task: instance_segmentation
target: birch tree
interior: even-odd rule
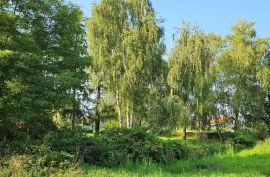
[[[104,81],[109,89],[115,96],[115,104],[117,109],[119,122],[119,127],[123,127],[123,117],[125,112],[128,129],[132,127],[133,119],[137,119],[141,116],[141,112],[139,111],[144,103],[143,99],[148,92],[151,84],[157,76],[157,70],[162,64],[162,55],[164,51],[164,46],[162,42],[163,34],[163,29],[160,27],[153,8],[149,0],[138,1],[134,0],[103,0],[98,4],[94,5],[92,12],[92,16],[88,24],[88,30],[90,53],[94,59],[95,65],[101,69],[105,74],[104,77]]]
[[[228,92],[229,96],[229,104],[231,108],[233,113],[234,125],[234,129],[238,130],[240,126],[240,122],[247,122],[248,119],[252,117],[256,117],[254,114],[262,111],[264,98],[263,93],[267,87],[268,83],[269,76],[269,70],[264,65],[264,60],[269,48],[268,40],[265,38],[258,38],[256,35],[256,31],[254,28],[254,22],[246,22],[240,19],[232,28],[232,34],[227,35],[225,39],[226,43],[225,49],[223,51],[221,56],[218,61],[218,68],[222,78],[223,78],[223,84],[224,92]],[[255,112],[255,108],[259,108]]]
[[[179,36],[176,42],[175,46],[169,59],[169,71],[167,79],[168,84],[170,87],[170,95],[173,96],[174,95],[179,97],[183,101],[183,105],[189,107],[192,111],[193,119],[199,119],[195,122],[199,124],[199,129],[202,122],[204,127],[205,126],[212,104],[209,104],[211,100],[210,94],[213,85],[212,68],[214,56],[213,44],[211,41],[211,35],[207,35],[202,32],[197,26],[191,26],[189,23],[185,22],[182,27],[179,31]],[[184,138],[186,137],[186,133],[187,123],[182,123],[183,127],[184,134]],[[188,120],[189,119],[185,119],[184,122]]]

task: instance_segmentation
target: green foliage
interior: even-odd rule
[[[252,132],[256,138],[256,139],[261,140],[262,140],[266,139],[269,135],[269,130],[266,124],[264,123],[257,123],[256,127],[255,128],[254,132]]]
[[[115,160],[117,164],[117,161],[118,163],[120,159],[109,159],[110,158],[109,149],[110,151],[110,146],[105,142],[101,141],[101,139],[94,137],[87,137],[82,134],[79,132],[62,131],[60,132],[54,132],[47,135],[44,139],[44,144],[49,147],[52,151],[61,152],[66,152],[70,154],[75,155],[82,159],[86,163],[98,165],[102,165],[106,166],[106,165],[111,163]]]
[[[4,0],[0,2],[1,6],[0,47],[0,129],[8,130],[12,132],[1,132],[1,136],[17,136],[17,134],[9,135],[16,130],[16,123],[20,122],[24,122],[24,127],[17,131],[28,131],[29,135],[37,136],[42,136],[45,130],[51,130],[49,121],[56,111],[63,112],[73,106],[73,112],[78,109],[79,104],[75,97],[74,90],[78,90],[82,89],[81,85],[85,82],[87,76],[84,70],[88,63],[86,47],[86,41],[84,38],[84,29],[82,25],[83,21],[82,13],[78,7],[60,0],[50,1],[33,1],[29,0],[21,1],[10,1]]]
[[[88,23],[88,34],[90,53],[93,59],[93,64],[101,75],[100,79],[102,84],[114,95],[115,100],[114,104],[117,109],[119,121],[119,126],[123,127],[123,115],[126,113],[127,127],[131,127],[133,123],[140,123],[140,119],[145,116],[144,113],[148,108],[145,103],[145,99],[148,95],[150,91],[149,87],[153,87],[159,80],[162,75],[162,70],[163,66],[162,57],[165,48],[162,40],[163,36],[163,29],[159,24],[159,20],[156,19],[156,14],[149,0],[142,1],[130,0],[126,1],[116,0],[106,0],[94,5],[92,9],[92,15]]]
[[[187,107],[197,120],[198,124],[203,126],[205,129],[207,122],[207,117],[214,113],[214,97],[212,89],[215,81],[214,69],[214,56],[216,55],[219,42],[219,37],[213,34],[207,35],[200,30],[198,26],[192,26],[186,22],[178,32],[179,37],[177,39],[175,43],[175,47],[172,52],[169,59],[169,70],[167,78],[167,82],[170,87],[171,95],[175,95],[181,98],[183,102],[185,107]],[[186,126],[189,124],[186,119]]]
[[[176,160],[185,159],[189,157],[189,153],[190,153],[187,147],[178,141],[176,140],[177,141],[167,140],[169,141],[164,141],[164,161],[168,163],[168,162],[172,162]]]
[[[246,132],[240,132],[236,134],[236,136],[231,139],[231,144],[233,148],[233,150],[238,151],[248,148],[252,148],[255,144],[256,143],[256,139],[255,139],[254,135],[250,134]]]
[[[108,145],[112,147],[113,151],[117,151],[122,148],[122,157],[126,157],[131,160],[134,161],[141,161],[146,158],[154,161],[159,162],[162,160],[162,155],[163,147],[161,143],[157,137],[152,134],[148,133],[144,129],[140,128],[130,129],[125,129],[113,128],[115,129],[110,129],[106,131],[101,132],[100,136],[101,136],[102,141],[106,141]]]
[[[102,0],[93,6],[92,15],[87,24],[88,43],[85,38],[84,19],[81,11],[78,7],[61,0],[38,1],[2,0],[0,4],[0,165],[0,176],[49,176],[59,170],[65,171],[81,163],[105,167],[118,167],[125,166],[130,169],[133,164],[145,164],[140,168],[154,168],[162,164],[169,175],[180,172],[192,172],[191,168],[198,170],[211,170],[220,167],[221,160],[215,156],[205,160],[198,160],[199,158],[226,151],[228,145],[216,142],[221,133],[224,140],[228,140],[234,151],[238,151],[253,147],[257,140],[265,140],[270,130],[270,94],[269,39],[257,37],[253,22],[238,21],[232,28],[232,33],[222,38],[214,34],[206,34],[198,27],[185,22],[180,30],[168,62],[161,60],[166,48],[163,43],[164,30],[149,0]],[[90,103],[86,106],[94,105],[94,110],[88,116],[95,121],[95,136],[86,136],[90,134],[76,128],[76,120],[84,115],[80,109],[87,94]],[[221,132],[219,125],[216,125],[217,132],[186,132],[187,128],[205,130],[211,122],[211,118],[226,114],[229,122],[234,125],[235,133]],[[204,141],[192,140],[183,141],[166,137],[159,138],[156,134],[173,135],[179,128],[183,128],[183,137],[190,136]],[[243,160],[237,156],[225,157],[225,162],[238,165],[235,161]],[[179,160],[187,160],[177,168],[166,164]],[[115,127],[103,130],[98,134],[100,120],[105,122],[107,127]],[[63,128],[67,123],[71,124],[72,130]],[[116,111],[119,119],[117,124],[122,128],[116,128]],[[123,120],[127,120],[127,128],[123,128]],[[57,127],[53,119],[58,121],[61,128]],[[90,98],[92,93],[97,94],[95,99]],[[87,54],[87,44],[89,44],[89,58]],[[264,169],[263,171],[268,177],[270,173]],[[246,160],[253,160],[250,156]],[[245,168],[249,166],[243,162]],[[84,86],[87,81],[90,85]]]
[[[241,116],[243,120],[241,125],[246,125],[250,127],[249,123],[256,123],[260,117],[264,117],[265,114],[263,109],[265,88],[267,88],[269,75],[269,71],[265,65],[265,57],[269,49],[269,44],[266,38],[257,38],[253,22],[246,22],[240,19],[232,29],[232,34],[227,35],[225,38],[226,45],[217,61],[218,63],[217,67],[218,77],[222,80],[219,92],[226,95],[226,101],[220,104],[229,106],[232,111],[232,116],[236,130],[240,128]]]
[[[42,172],[34,166],[29,166],[29,168],[25,168],[29,162],[29,156],[19,157],[15,156],[11,159],[0,159],[5,160],[6,164],[14,164],[11,166],[0,167],[0,176],[71,176],[80,176],[84,177],[91,176],[95,177],[104,176],[124,177],[135,176],[155,176],[160,177],[167,176],[171,177],[180,176],[222,176],[242,177],[251,176],[258,176],[262,177],[269,176],[269,165],[270,160],[269,151],[270,140],[265,140],[267,141],[258,143],[253,149],[244,150],[238,153],[232,154],[228,153],[228,154],[210,156],[203,158],[199,158],[177,161],[167,164],[158,164],[146,161],[134,163],[130,162],[124,165],[112,168],[99,167],[91,165],[81,165],[80,168],[73,168],[62,170],[60,169],[44,173],[40,173]]]
[[[165,98],[165,108],[169,115],[168,123],[168,127],[172,130],[176,130],[177,128],[179,129],[182,125],[182,127],[186,127],[188,125],[191,118],[191,114],[189,108],[188,108],[180,97],[176,95],[171,95]]]
[[[236,156],[231,156],[224,153],[228,148],[227,144],[222,144],[218,141],[211,140],[188,140],[184,141],[174,140],[161,140],[153,134],[147,133],[146,129],[139,128],[133,129],[121,128],[123,129],[115,128],[101,131],[98,136],[88,137],[84,136],[81,132],[61,131],[48,134],[44,139],[44,143],[27,141],[28,145],[25,151],[11,156],[5,156],[0,161],[0,174],[12,176],[31,174],[35,176],[45,176],[70,173],[79,176],[86,174],[92,174],[96,170],[101,168],[108,174],[107,170],[113,171],[119,169],[125,169],[129,174],[139,167],[145,173],[153,174],[156,170],[161,171],[165,171],[169,174],[188,173],[193,172],[194,168],[199,169],[210,169],[215,170],[213,160],[218,166],[224,161],[219,157],[233,158],[235,161]],[[249,138],[247,134],[238,134],[234,140],[238,142],[237,148],[245,146],[249,146]],[[94,169],[90,171],[86,171],[85,167]],[[264,147],[263,152],[266,152],[268,148]],[[23,144],[21,141],[16,144]],[[214,154],[220,155],[210,156]],[[79,172],[83,169],[83,173]]]
[[[68,169],[72,169],[75,164],[73,162],[73,156],[70,155],[64,152],[52,152],[46,151],[46,154],[35,156],[31,155],[14,155],[10,157],[5,157],[5,158],[1,160],[0,176],[49,176],[57,172],[62,172]]]
[[[38,155],[36,160],[35,158],[35,161],[33,165],[37,165],[37,168],[40,169],[52,168],[61,169],[66,169],[72,167],[73,163],[75,160],[74,155],[72,155],[66,152],[62,151],[63,152],[51,151],[48,147],[44,146],[40,146],[39,148],[38,146]]]
[[[209,145],[191,142],[183,143],[178,140],[174,141],[163,141],[153,134],[147,132],[146,129],[140,128],[129,129],[125,128],[113,128],[111,129],[103,130],[96,136],[90,137],[86,137],[79,133],[69,132],[62,132],[50,134],[47,135],[44,140],[44,144],[53,151],[62,152],[66,152],[70,154],[76,155],[82,159],[87,163],[102,166],[117,166],[125,164],[129,161],[134,162],[141,162],[146,159],[147,159],[153,162],[166,163],[176,160],[206,156],[212,154],[226,151],[225,146],[214,143]]]

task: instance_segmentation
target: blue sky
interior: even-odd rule
[[[165,19],[163,25],[165,29],[165,43],[167,47],[167,52],[169,53],[174,44],[172,37],[175,33],[177,27],[180,27],[183,21],[187,20],[200,26],[206,33],[213,32],[217,34],[224,35],[230,33],[230,29],[232,25],[234,25],[237,19],[243,19],[248,21],[252,21],[257,22],[255,26],[260,37],[270,37],[270,0],[152,0],[153,7],[154,7],[159,17]],[[85,16],[89,17],[90,15],[92,3],[100,1],[98,0],[70,0],[71,2],[80,6],[84,12]]]

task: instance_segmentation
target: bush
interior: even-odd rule
[[[19,142],[14,142],[11,144],[0,143],[0,147],[6,150],[0,153],[11,152],[15,152],[18,154],[26,154],[35,156],[35,160],[34,164],[39,168],[54,168],[65,169],[75,163],[82,161],[86,163],[101,166],[113,167],[124,164],[128,162],[140,162],[146,160],[161,163],[167,163],[176,160],[206,156],[212,154],[223,151],[224,145],[218,145],[217,142],[213,143],[199,143],[202,141],[190,140],[183,142],[175,140],[171,140],[163,141],[153,134],[148,133],[146,129],[142,128],[126,129],[128,128],[113,128],[111,129],[103,130],[98,135],[89,137],[85,136],[83,132],[66,130],[51,132],[44,137],[43,142],[31,142],[30,140],[25,143]]]
[[[19,155],[28,154],[32,154],[32,146],[36,145],[37,144],[41,144],[43,143],[39,140],[35,140],[28,138],[26,138],[24,139],[12,141],[6,140],[0,141],[0,156],[4,156],[17,154]]]
[[[17,127],[16,122],[10,122],[6,121],[0,122],[0,141],[4,139],[6,139],[12,141],[19,141],[30,137],[32,139],[41,139],[50,131],[56,131],[57,127],[54,122],[50,119],[46,117],[37,117],[39,118],[35,118],[35,120],[22,121],[22,123],[21,127]]]
[[[104,143],[105,141],[108,147],[109,153],[109,154],[113,156],[120,156],[119,151],[120,148],[121,150],[121,156],[126,157],[131,160],[134,161],[140,161],[146,158],[157,162],[161,161],[162,157],[162,152],[163,146],[160,140],[155,135],[148,133],[147,133],[146,129],[140,128],[129,129],[125,128],[114,128],[106,130],[100,132],[99,139],[100,137]],[[122,161],[127,159],[124,159],[120,158],[121,162]]]
[[[68,153],[63,151],[59,152],[55,151],[52,151],[47,147],[43,145],[38,148],[39,153],[38,154],[36,157],[37,157],[35,160],[35,165],[36,163],[37,167],[42,169],[47,167],[49,168],[66,169],[72,166],[73,162],[75,162],[74,157],[74,155]]]
[[[91,164],[100,165],[106,164],[108,159],[108,148],[106,144],[98,139],[99,138],[89,137],[83,137],[81,140],[80,145],[77,151],[78,151],[78,154],[83,157],[84,162]]]
[[[48,146],[51,150],[56,151],[64,151],[70,153],[75,154],[77,150],[80,146],[80,144],[82,140],[83,134],[79,132],[75,132],[68,130],[61,130],[63,131],[50,132],[44,137],[43,141],[44,145]]]
[[[66,170],[72,168],[74,165],[74,156],[65,152],[60,152],[52,151],[47,147],[43,145],[40,146],[36,145],[30,148],[32,148],[32,154],[27,154],[21,155],[15,154],[11,156],[5,156],[1,159],[0,160],[0,172],[3,168],[3,176],[50,176],[51,173],[61,170]]]
[[[264,123],[257,123],[255,129],[253,133],[256,139],[261,140],[263,140],[267,138],[269,134],[268,132],[269,132],[267,125]]]
[[[44,144],[49,147],[50,147],[51,150],[59,152],[65,152],[78,156],[79,159],[81,159],[90,164],[100,165],[105,163],[107,158],[104,156],[107,154],[107,150],[106,143],[101,141],[99,138],[95,137],[88,137],[84,136],[81,132],[63,131],[59,131],[61,132],[53,133],[55,132],[47,134],[44,139]]]
[[[238,151],[248,148],[252,148],[255,144],[256,142],[256,138],[252,134],[245,132],[241,132],[237,133],[235,137],[231,138],[231,140],[230,141],[233,148],[233,150]]]
[[[0,153],[4,154],[7,152],[12,153],[33,155],[35,156],[35,160],[34,164],[39,168],[55,168],[64,169],[77,162],[84,161],[85,163],[109,167],[121,165],[131,161],[132,162],[142,161],[146,159],[155,162],[166,163],[176,160],[199,157],[209,155],[221,151],[221,147],[216,144],[211,144],[207,143],[201,144],[194,140],[193,141],[189,140],[185,142],[181,142],[176,140],[171,140],[163,141],[153,134],[148,133],[146,129],[142,128],[126,129],[128,128],[114,128],[101,131],[98,135],[89,137],[85,136],[82,132],[66,130],[51,132],[44,137],[43,142],[31,142],[31,140],[24,143],[15,141],[10,144],[0,143],[0,147],[6,150]]]
[[[201,144],[184,143],[179,141],[163,141],[153,134],[148,133],[146,129],[142,128],[126,129],[128,128],[110,128],[112,129],[102,130],[97,136],[87,137],[78,132],[65,131],[48,134],[44,139],[44,145],[50,148],[50,150],[60,152],[66,152],[83,160],[87,163],[102,166],[117,166],[125,163],[129,161],[135,162],[147,159],[154,162],[161,162],[165,163],[176,160],[190,158],[200,157],[216,153],[222,151],[221,147],[215,144],[207,145],[209,143]]]
[[[188,157],[189,151],[188,153],[188,148],[184,145],[178,141],[172,140],[168,140],[170,141],[165,141],[163,142],[164,150],[163,148],[164,154],[164,162],[169,162],[182,159],[186,159]]]

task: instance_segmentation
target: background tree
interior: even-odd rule
[[[158,24],[154,10],[149,0],[140,1],[130,0],[126,1],[120,0],[115,1],[109,0],[104,0],[93,7],[92,16],[88,24],[90,52],[94,59],[96,64],[104,73],[104,83],[108,84],[106,86],[115,96],[116,108],[117,108],[119,120],[119,126],[123,127],[123,113],[126,113],[127,127],[132,127],[133,117],[137,121],[141,116],[142,110],[144,103],[144,98],[149,92],[149,88],[159,74],[158,68],[162,66],[162,55],[164,51],[164,46],[161,40],[163,36],[163,30]]]
[[[265,114],[266,112],[265,116],[263,113],[261,116],[262,121],[267,125],[269,134],[270,134],[270,84],[269,79],[270,79],[269,75],[270,71],[270,53],[269,51],[265,58],[264,63],[264,70],[266,74],[265,75],[265,79],[267,79],[267,83],[266,86],[267,88],[265,92],[264,106]]]
[[[232,27],[232,34],[226,36],[225,40],[226,42],[226,46],[222,53],[222,56],[218,60],[218,68],[221,73],[223,88],[223,92],[227,92],[229,100],[229,106],[233,113],[234,125],[234,129],[238,131],[241,122],[256,122],[256,117],[263,113],[263,101],[264,99],[263,94],[267,81],[267,76],[269,75],[263,66],[265,56],[269,46],[267,39],[263,38],[257,38],[253,22],[247,22],[239,20],[236,25]]]
[[[193,120],[190,122],[193,122],[193,127],[198,126],[200,130],[201,128],[205,129],[210,112],[214,105],[213,100],[211,93],[214,81],[213,72],[214,55],[215,55],[217,48],[215,42],[218,37],[212,35],[208,35],[204,34],[197,26],[192,26],[188,23],[184,23],[182,27],[179,32],[179,37],[176,41],[176,45],[169,59],[169,71],[167,79],[168,84],[170,87],[170,96],[175,95],[181,98],[185,106],[188,106],[192,110]],[[186,128],[187,122],[184,127],[184,138],[186,133]]]

